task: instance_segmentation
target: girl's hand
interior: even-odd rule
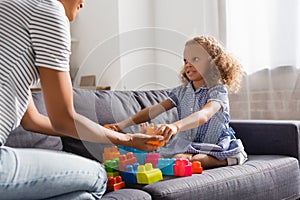
[[[159,125],[157,129],[155,130],[154,134],[157,135],[162,135],[164,137],[164,141],[167,142],[169,141],[172,136],[176,134],[179,130],[179,127],[177,125],[173,124],[161,124],[163,125]]]
[[[113,124],[107,124],[102,127],[118,132],[121,132],[121,130],[118,125],[117,123]]]
[[[163,141],[164,139],[165,138],[159,135],[148,135],[140,133],[130,134],[129,133],[125,135],[129,137],[129,140],[124,142],[124,144],[122,145],[138,149],[144,151],[152,151],[157,149],[158,147],[159,146],[148,145],[147,142],[152,141]]]

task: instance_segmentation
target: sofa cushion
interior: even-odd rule
[[[134,189],[121,189],[116,191],[110,192],[104,195],[101,199],[106,200],[152,200],[151,195],[143,191]]]
[[[241,199],[245,200],[249,199],[268,199],[272,200],[279,199],[296,199],[296,194],[299,195],[299,191],[300,185],[298,160],[294,158],[284,156],[260,155],[250,155],[248,161],[243,165],[239,165],[227,167],[215,168],[217,169],[204,170],[203,174],[195,174],[190,177],[176,178],[147,185],[142,189],[150,194],[153,199],[189,199]]]
[[[38,148],[47,149],[58,150],[62,150],[62,144],[61,139],[60,137],[50,136],[28,131],[26,131],[21,127],[23,126],[19,126],[10,134],[5,145],[10,147],[23,148]],[[33,100],[38,111],[42,114],[47,116],[47,112],[45,107],[44,102],[43,96],[41,92],[33,92],[32,94]]]

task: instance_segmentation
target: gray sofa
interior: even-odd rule
[[[249,159],[244,165],[223,167],[214,169],[204,170],[203,174],[194,174],[193,176],[180,178],[172,177],[164,177],[163,181],[158,182],[148,185],[128,185],[126,189],[122,189],[118,191],[108,192],[103,196],[103,199],[181,199],[260,199],[264,200],[268,199],[272,200],[281,199],[298,199],[300,196],[300,173],[299,169],[300,147],[300,121],[270,121],[247,120],[243,121],[231,121],[231,126],[236,132],[236,136],[242,140],[246,151],[249,155]],[[162,90],[150,91],[96,91],[90,90],[74,89],[74,103],[76,111],[96,122],[102,124],[112,123],[121,120],[146,107],[154,104],[166,98],[166,91]],[[34,147],[68,151],[77,154],[93,159],[102,161],[102,152],[105,145],[101,145],[93,143],[81,141],[69,138],[50,137],[35,133],[28,132],[19,127],[10,136],[6,144],[7,146],[20,147]],[[177,112],[175,108],[153,120],[154,123],[169,122],[173,121],[177,119]],[[41,113],[46,114],[41,93],[37,92],[32,94],[36,105]],[[131,127],[127,132],[136,132],[139,127]]]

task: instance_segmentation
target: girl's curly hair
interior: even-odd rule
[[[220,82],[227,86],[228,90],[235,93],[240,89],[240,85],[244,74],[241,64],[231,55],[225,52],[223,47],[214,37],[206,36],[199,36],[201,37],[196,37],[186,43],[186,45],[193,44],[199,44],[206,50],[209,55],[211,59],[211,64],[215,67],[210,69],[210,73],[213,72],[214,74],[214,81],[216,77],[218,77],[216,82]],[[182,68],[181,74],[181,78],[184,83],[189,81],[183,69]],[[216,76],[216,71],[218,75]],[[217,70],[213,70],[216,68]]]

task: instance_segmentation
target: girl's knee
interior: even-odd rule
[[[182,154],[177,154],[173,157],[176,158],[188,159],[190,162],[192,159],[193,155],[192,154],[184,153]]]

